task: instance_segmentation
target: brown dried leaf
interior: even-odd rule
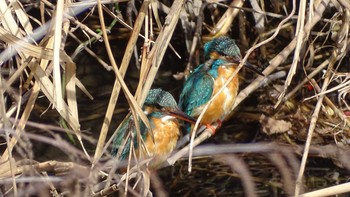
[[[291,123],[284,120],[277,120],[273,118],[267,117],[264,115],[262,115],[260,120],[259,122],[261,123],[263,132],[268,135],[277,134],[283,133],[288,131],[291,130],[292,126],[292,124]]]

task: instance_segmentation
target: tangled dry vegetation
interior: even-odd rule
[[[183,1],[138,1],[106,0],[73,2],[69,1],[12,1],[0,0],[0,119],[1,148],[0,169],[0,195],[17,196],[103,196],[107,195],[170,196],[324,196],[350,192],[349,177],[350,110],[349,103],[350,79],[349,44],[350,4],[348,0],[282,0]],[[110,155],[110,143],[117,125],[129,111],[142,119],[146,119],[140,107],[151,87],[161,87],[171,92],[177,99],[182,87],[183,79],[194,67],[202,62],[202,43],[221,35],[227,35],[237,40],[245,60],[255,65],[266,75],[260,76],[241,70],[241,90],[237,98],[233,116],[227,120],[215,137],[205,130],[189,143],[188,135],[181,139],[182,145],[167,159],[162,170],[146,169],[147,160],[137,163],[117,160]],[[127,174],[121,170],[128,166]]]

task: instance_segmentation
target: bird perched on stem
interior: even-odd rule
[[[224,85],[235,71],[241,60],[241,54],[239,49],[234,40],[226,36],[222,36],[206,43],[204,46],[204,56],[206,61],[194,70],[190,75],[184,85],[184,87],[180,96],[179,105],[180,109],[190,116],[196,118],[198,118],[206,105],[219,91]],[[215,130],[217,130],[210,126],[217,123],[219,128],[221,125],[221,121],[225,119],[230,113],[235,101],[239,87],[239,77],[238,73],[209,105],[200,122],[201,124],[205,125],[213,130],[213,134],[215,134]],[[245,66],[260,74],[251,64],[246,63]],[[190,126],[188,126],[188,130],[190,130]]]
[[[162,163],[175,147],[180,133],[180,128],[178,119],[180,119],[191,122],[196,122],[193,118],[187,115],[178,108],[175,100],[169,92],[158,89],[151,89],[148,94],[144,103],[143,110],[150,122],[152,131],[148,130],[143,122],[139,120],[141,139],[138,140],[136,136],[136,130],[133,118],[133,116],[130,116],[123,121],[117,132],[117,134],[112,143],[112,155],[117,157],[122,160],[126,159],[130,153],[133,145],[136,156],[140,156],[141,158],[152,157],[157,157],[156,161],[156,165]]]

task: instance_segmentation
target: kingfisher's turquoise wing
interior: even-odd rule
[[[191,116],[193,116],[192,112],[193,114],[194,109],[208,102],[212,96],[213,90],[214,81],[213,77],[209,75],[206,71],[199,67],[200,68],[196,69],[194,73],[192,73],[186,82],[184,86],[184,88],[180,96],[179,107],[187,114]]]
[[[120,128],[119,128],[115,137],[113,140],[112,145],[112,150],[111,152],[113,156],[117,156],[118,150],[121,148],[124,141],[128,136],[128,131],[132,129],[133,131],[133,124],[134,124],[132,119],[130,115],[129,117],[122,122]],[[130,150],[130,146],[131,140],[129,137],[126,142],[123,150],[121,153],[120,159],[123,160],[128,154]]]
[[[132,136],[128,134],[131,130],[133,132],[134,140],[134,144],[135,148],[138,148],[138,144],[136,134],[135,124],[132,116],[130,116],[122,122],[120,127],[112,143],[112,150],[111,152],[113,156],[117,156],[119,149],[123,147],[123,151],[122,149],[119,159],[124,160],[128,157],[130,150]],[[140,129],[142,138],[145,139],[147,130],[145,125],[142,121],[138,121],[140,122]],[[123,146],[124,140],[126,139],[125,145]]]

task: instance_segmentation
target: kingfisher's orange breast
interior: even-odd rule
[[[161,161],[162,160],[166,158],[173,150],[175,147],[177,143],[178,138],[180,134],[179,124],[177,120],[173,117],[165,116],[167,117],[159,118],[152,118],[153,132],[154,141],[153,141],[150,133],[148,131],[145,141],[145,147],[146,147],[149,154],[149,156],[154,156],[159,157]],[[143,148],[145,155],[147,155],[147,151]]]
[[[216,122],[217,120],[224,119],[230,112],[235,102],[239,86],[238,73],[227,86],[221,92],[213,101],[209,106],[203,117],[201,123],[206,124],[210,124]],[[235,70],[236,66],[220,66],[218,69],[218,76],[215,80],[214,83],[213,96],[221,89]],[[197,111],[202,111],[205,105],[202,105]]]

